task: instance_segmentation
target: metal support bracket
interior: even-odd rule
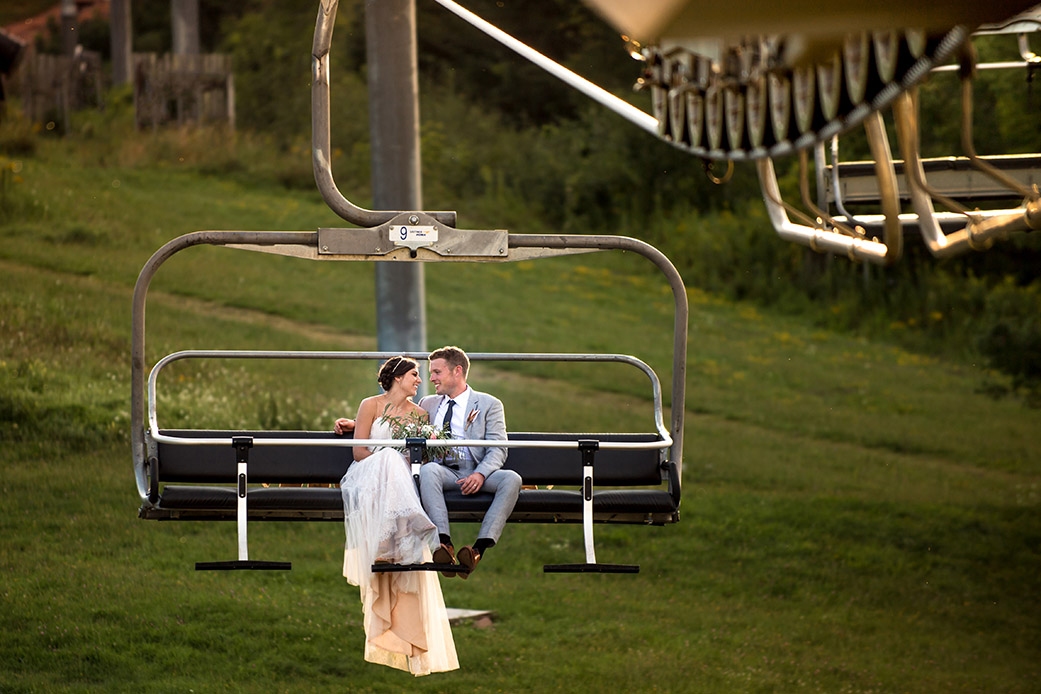
[[[232,437],[232,445],[236,453],[237,530],[238,548],[238,560],[219,562],[197,562],[195,566],[196,570],[291,570],[291,562],[261,561],[250,561],[248,556],[247,519],[247,494],[249,449],[253,447],[253,438],[248,436]]]
[[[420,469],[423,464],[423,459],[426,452],[426,440],[421,438],[406,438],[406,444],[409,455],[409,462],[418,494],[420,479]]]
[[[583,513],[583,523],[586,558],[586,563],[573,564],[544,565],[544,573],[639,573],[639,565],[601,564],[596,562],[593,532],[593,474],[595,453],[599,448],[599,441],[592,439],[582,439],[577,442],[583,465],[583,483],[582,487]]]
[[[149,476],[148,498],[151,503],[155,503],[160,499],[159,480],[159,475],[158,468],[159,464],[158,457],[154,455],[148,456]]]
[[[319,228],[318,233],[318,256],[344,256],[380,260],[401,260],[417,258],[420,250],[445,258],[473,259],[488,258],[506,258],[509,254],[509,235],[507,230],[463,230],[445,225],[426,215],[419,213],[399,215],[386,224],[371,228]]]

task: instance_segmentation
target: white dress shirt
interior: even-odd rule
[[[444,397],[435,414],[435,426],[439,428],[444,427],[444,419],[449,401],[455,401],[452,413],[452,420],[450,424],[450,430],[453,438],[460,439],[464,438],[465,426],[469,403],[472,390],[469,386],[455,398]],[[468,447],[454,448],[454,457],[458,459],[473,460]]]

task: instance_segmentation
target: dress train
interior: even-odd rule
[[[382,448],[362,460],[353,463],[341,481],[345,513],[346,544],[343,572],[349,583],[359,586],[363,606],[366,661],[385,665],[420,675],[457,669],[459,665],[438,575],[431,571],[373,573],[370,568],[377,561],[407,564],[432,561],[432,550],[439,545],[437,529],[422,508],[409,467],[403,456],[392,449]],[[372,426],[371,438],[390,438],[390,425],[379,418]]]

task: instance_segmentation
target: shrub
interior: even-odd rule
[[[978,337],[978,348],[992,367],[1012,376],[1013,388],[1023,392],[1027,402],[1041,408],[1041,281],[1037,281],[1026,287],[1017,287],[1010,277],[994,288],[988,296],[986,308],[981,319],[981,325]]]

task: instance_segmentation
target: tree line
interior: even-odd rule
[[[997,392],[1021,392],[1033,403],[1041,402],[1041,252],[1037,235],[1021,235],[988,251],[937,263],[913,238],[906,245],[906,258],[893,268],[865,268],[841,258],[824,258],[776,239],[766,218],[752,165],[737,164],[732,181],[720,187],[709,180],[702,161],[670,147],[596,105],[431,2],[418,1],[417,12],[425,207],[460,210],[461,219],[514,229],[623,234],[640,237],[662,248],[677,264],[689,286],[807,316],[826,326],[877,336],[961,358],[982,356],[1010,378],[1005,384],[989,384]],[[310,137],[310,51],[318,3],[313,0],[251,0],[239,3],[200,0],[202,50],[231,53],[235,68],[239,129],[264,134],[279,151],[307,150]],[[465,6],[568,67],[649,112],[649,95],[632,91],[642,66],[628,56],[620,37],[579,3],[566,1],[468,0]],[[360,0],[341,1],[332,50],[333,139],[338,184],[361,200],[367,196],[369,163],[364,8]],[[981,154],[1041,152],[1041,97],[1026,71],[987,72],[975,81],[974,141]],[[960,93],[953,75],[933,75],[920,91],[924,157],[960,154]],[[170,42],[168,0],[134,0],[134,51],[164,51]],[[978,44],[981,61],[1015,60],[1015,43],[1006,37],[992,37]],[[843,159],[868,158],[865,139],[855,131],[842,140]],[[80,40],[107,54],[105,26],[85,27]],[[777,161],[783,188],[796,200],[795,161]],[[314,187],[308,163],[282,177],[292,187]]]

